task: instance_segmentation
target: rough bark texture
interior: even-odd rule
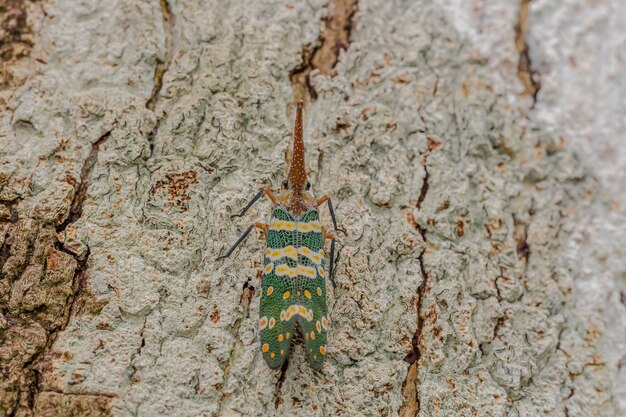
[[[202,416],[269,415],[355,416],[618,416],[626,414],[626,194],[626,149],[620,141],[626,128],[624,55],[626,7],[620,0],[583,1],[349,0],[280,1],[98,0],[9,0],[0,4],[0,416]],[[253,237],[230,258],[218,263],[213,259],[253,221],[266,217],[268,202],[257,205],[245,219],[228,220],[262,185],[281,183],[289,141],[294,97],[307,98],[307,163],[317,194],[330,193],[347,236],[342,241],[329,306],[332,329],[328,360],[321,373],[312,373],[299,346],[285,369],[271,372],[261,360],[257,330],[261,243]]]

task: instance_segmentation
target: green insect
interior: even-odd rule
[[[288,175],[288,180],[284,181],[280,194],[274,195],[269,186],[262,189],[235,218],[243,216],[258,199],[265,195],[273,202],[270,224],[254,223],[219,260],[228,257],[255,227],[265,231],[266,237],[261,295],[259,324],[262,354],[269,367],[273,369],[280,368],[288,358],[295,332],[299,330],[304,340],[306,352],[313,370],[320,370],[327,352],[329,322],[326,303],[326,280],[324,244],[330,238],[330,258],[328,275],[332,280],[336,234],[323,228],[320,222],[318,207],[327,202],[335,231],[339,230],[330,198],[326,195],[316,200],[310,193],[310,184],[307,180],[304,156],[302,101],[298,101],[293,140],[293,155]]]

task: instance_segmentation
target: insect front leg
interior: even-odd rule
[[[347,232],[343,229],[338,227],[331,199],[328,195],[325,195],[316,201],[316,204],[318,207],[325,202],[327,202],[333,225],[335,231],[340,231],[345,235],[347,235]]]
[[[265,187],[260,190],[250,202],[244,207],[240,213],[231,216],[231,219],[236,217],[240,217],[244,216],[247,211],[265,194],[266,194],[275,205],[277,199],[272,192],[270,187]]]
[[[216,261],[229,257],[239,244],[241,244],[250,233],[253,228],[258,228],[262,230],[267,233],[269,226],[268,224],[262,223],[257,222],[249,226],[249,227],[235,243],[227,252],[226,254],[218,257]]]
[[[324,243],[328,237],[331,241],[330,257],[329,266],[329,277],[334,287],[335,285],[333,276],[334,264],[335,258],[334,260],[335,241],[337,237],[334,233],[325,231],[324,228]],[[331,199],[328,195],[324,195],[315,202],[318,207],[325,202],[327,202],[333,225],[335,231],[341,231],[345,236],[348,233],[343,229],[338,227]]]

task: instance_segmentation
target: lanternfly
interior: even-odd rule
[[[330,198],[326,195],[316,200],[312,195],[305,170],[302,105],[300,100],[297,104],[297,111],[293,137],[293,153],[287,179],[278,195],[274,194],[270,187],[264,187],[235,217],[242,217],[258,199],[265,195],[273,202],[270,224],[253,223],[221,259],[228,257],[255,227],[265,231],[266,237],[261,295],[259,324],[262,356],[270,368],[275,369],[281,367],[289,355],[297,323],[304,340],[306,352],[312,369],[320,370],[326,355],[329,324],[326,302],[326,280],[324,243],[330,238],[330,255],[328,276],[332,277],[336,234],[328,231],[320,223],[318,207],[327,202],[335,231],[339,231]]]

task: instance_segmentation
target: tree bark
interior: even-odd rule
[[[626,239],[623,229],[626,219],[626,148],[620,143],[625,127],[626,76],[620,67],[625,41],[626,7],[618,0],[509,1],[359,0],[271,1],[111,0],[5,0],[0,25],[0,416],[233,416],[240,415],[385,416],[617,416],[626,414]],[[332,196],[339,222],[349,234],[340,241],[334,287],[328,283],[331,330],[328,358],[321,373],[312,372],[299,345],[282,371],[271,371],[261,359],[257,328],[263,243],[253,235],[228,260],[214,261],[252,222],[268,218],[269,203],[258,203],[245,218],[229,220],[262,186],[281,184],[287,160],[296,99],[306,100],[306,159],[315,194]]]

